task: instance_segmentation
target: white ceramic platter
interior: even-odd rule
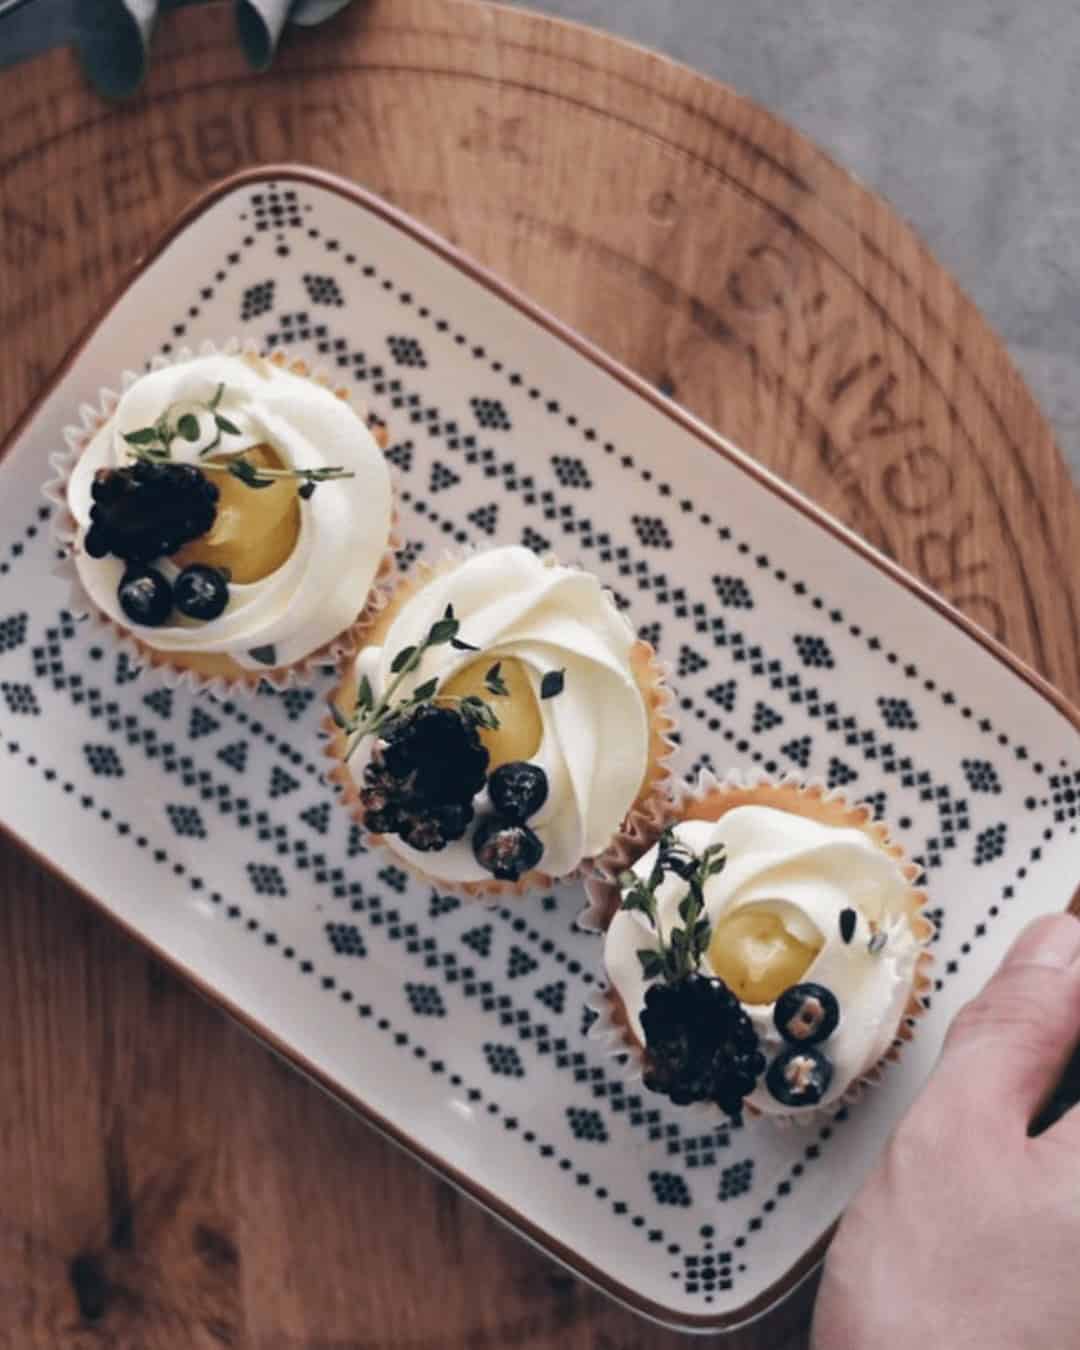
[[[275,169],[230,181],[188,214],[90,333],[9,447],[0,470],[4,508],[0,552],[0,821],[124,925],[358,1111],[569,1266],[644,1314],[686,1329],[716,1330],[754,1317],[792,1287],[820,1255],[822,1240],[929,1071],[952,1013],[980,986],[1019,927],[1034,914],[1061,908],[1080,869],[1080,731],[1074,715],[947,611],[730,447],[394,211],[351,186],[304,170]],[[573,928],[583,897],[574,887],[495,909],[459,905],[369,854],[321,781],[316,733],[326,686],[225,703],[163,690],[65,612],[39,487],[77,409],[157,352],[235,335],[303,355],[336,375],[387,422],[400,481],[405,565],[451,546],[523,542],[599,573],[673,670],[682,727],[681,766],[795,768],[874,803],[925,868],[938,930],[933,1005],[909,1051],[880,1088],[829,1128],[797,1131],[757,1121],[739,1129],[684,1114],[623,1079],[587,1033],[586,1000],[598,981],[599,941]]]

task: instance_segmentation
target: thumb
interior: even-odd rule
[[[940,1060],[925,1095],[960,1097],[994,1116],[1013,1119],[1023,1131],[1052,1091],[1080,1035],[1080,920],[1067,913],[1038,918],[1021,933],[981,993],[961,1010],[950,1027]]]

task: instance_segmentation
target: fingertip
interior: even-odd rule
[[[1080,918],[1067,911],[1035,918],[1017,937],[1002,962],[1002,969],[1019,965],[1035,965],[1061,969],[1070,968],[1080,957]]]

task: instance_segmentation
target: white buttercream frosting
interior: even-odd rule
[[[834,1033],[819,1047],[834,1064],[830,1087],[818,1107],[837,1101],[854,1081],[875,1065],[893,1043],[913,986],[920,945],[911,924],[912,891],[898,863],[859,829],[834,827],[772,807],[745,805],[728,810],[717,822],[692,820],[675,825],[675,836],[699,857],[709,845],[724,844],[728,858],[724,870],[704,884],[705,912],[711,926],[740,909],[768,902],[793,936],[805,943],[824,943],[799,982],[813,981],[830,989],[839,1002],[840,1020]],[[646,914],[619,909],[606,933],[604,958],[609,980],[624,1004],[634,1036],[644,1045],[640,1016],[647,984],[636,952],[657,947],[657,938]],[[670,871],[656,892],[661,929],[667,933],[680,922],[677,910],[688,884]],[[785,1046],[774,1025],[772,1003],[745,1006],[769,1061]],[[762,1081],[747,1100],[764,1113],[789,1114],[794,1110],[775,1101]],[[849,907],[857,912],[857,924],[849,943],[840,933],[840,913]],[[655,847],[634,865],[636,875],[647,877],[658,855]],[[872,953],[868,942],[873,931],[885,934],[884,946]],[[705,973],[715,975],[707,954],[701,965]]]
[[[201,434],[196,442],[177,437],[170,448],[173,460],[195,463],[218,433],[205,407],[221,384],[225,388],[217,408],[240,433],[224,433],[214,456],[236,453],[262,443],[270,444],[287,468],[342,467],[354,476],[322,482],[309,500],[300,500],[300,532],[290,556],[266,577],[248,584],[230,583],[228,608],[216,619],[200,623],[175,614],[163,627],[133,629],[144,644],[165,652],[223,653],[244,669],[257,670],[268,664],[250,656],[252,649],[274,648],[274,665],[285,666],[310,655],[348,628],[362,609],[388,546],[392,515],[390,473],[375,439],[354,410],[331,390],[274,362],[252,355],[209,354],[155,370],[136,380],[123,394],[112,416],[94,435],[74,465],[67,488],[67,502],[78,527],[74,544],[75,563],[82,586],[97,609],[126,629],[133,627],[118,604],[117,589],[126,565],[116,557],[92,558],[81,545],[90,523],[91,487],[96,471],[131,463],[131,450],[123,435],[155,423],[168,407],[173,425],[186,412],[197,417]],[[171,579],[178,569],[165,559],[156,566]]]
[[[524,547],[508,547],[477,554],[426,581],[393,620],[382,646],[368,646],[357,657],[357,679],[366,674],[378,700],[392,678],[390,663],[401,649],[417,644],[451,604],[460,625],[459,637],[480,649],[480,655],[445,645],[428,650],[419,669],[400,686],[401,694],[434,677],[442,685],[473,661],[515,659],[523,668],[539,707],[542,728],[540,744],[531,761],[544,769],[549,789],[545,804],[528,822],[545,846],[539,869],[551,876],[563,876],[608,845],[635,800],[645,776],[649,748],[648,713],[630,664],[635,633],[594,576],[568,567],[546,564]],[[386,836],[386,846],[426,873],[453,883],[491,881],[491,875],[474,859],[470,833],[430,854],[413,851],[396,836]],[[563,690],[556,697],[540,699],[540,684],[546,672],[565,670]],[[362,745],[349,763],[354,778],[361,783],[368,747]],[[474,802],[479,818],[490,807],[485,790]]]

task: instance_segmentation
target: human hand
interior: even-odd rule
[[[881,1161],[844,1216],[828,1254],[813,1321],[811,1350],[1057,1350],[1080,1342],[1080,1110],[1065,1116],[1044,1133],[1029,1138],[1028,1126],[1052,1090],[1080,1034],[1080,921],[1065,913],[1036,920],[1019,937],[982,993],[960,1012],[949,1031],[940,1060],[923,1093],[896,1130]]]

